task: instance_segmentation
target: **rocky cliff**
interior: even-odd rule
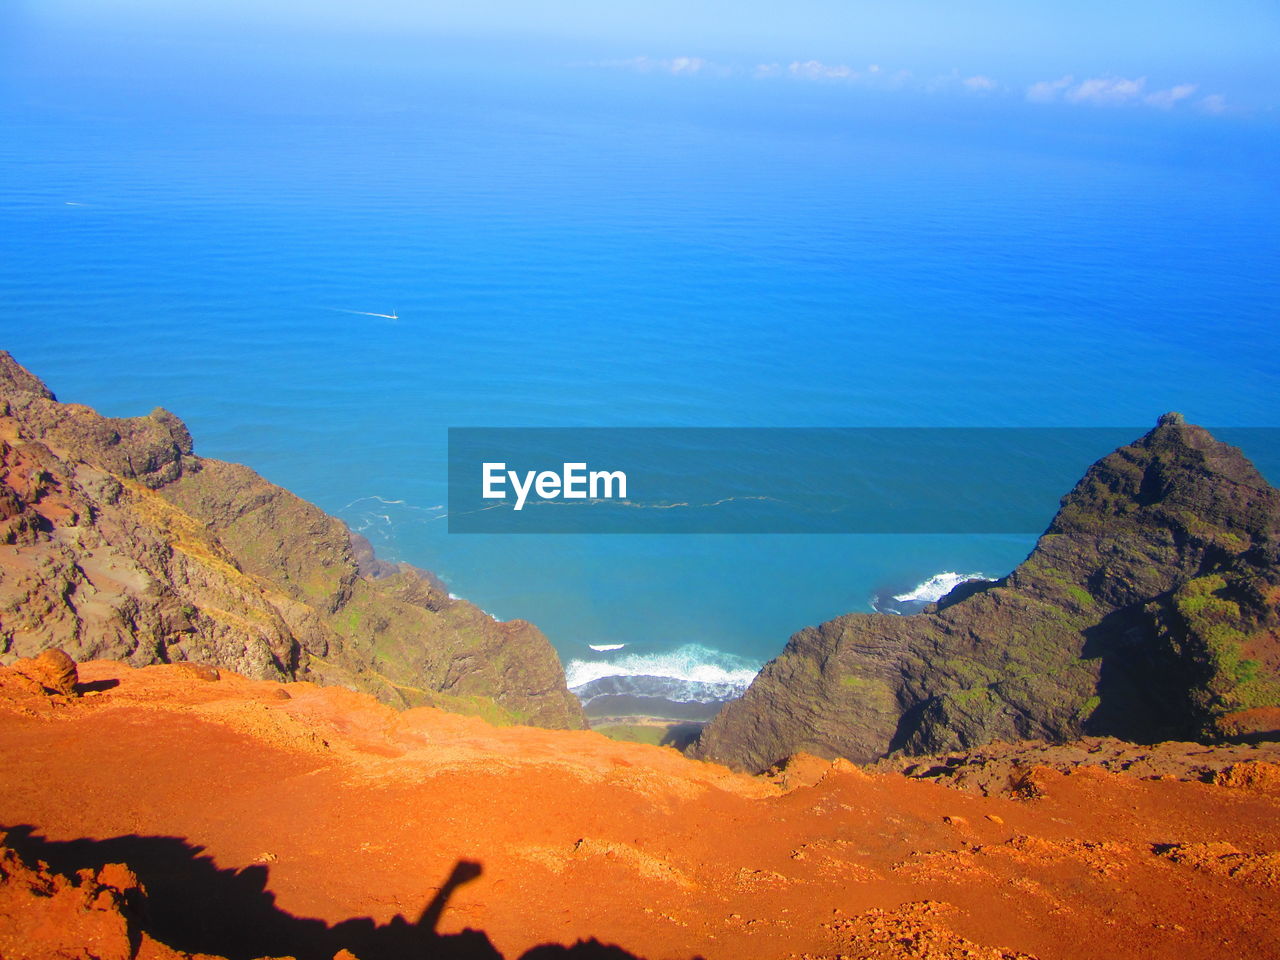
[[[1239,451],[1170,413],[1147,435],[1097,462],[1070,493],[1030,556],[1003,581],[961,585],[932,609],[912,616],[850,614],[795,634],[739,701],[731,704],[707,727],[692,752],[739,768],[759,770],[798,750],[868,762],[895,751],[918,754],[948,751],[999,740],[1061,740],[1089,733],[1139,740],[1257,736],[1280,730],[1280,496]]]
[[[240,465],[198,457],[183,422],[162,408],[139,418],[107,418],[82,405],[60,403],[44,384],[0,350],[0,664],[58,646],[78,659],[111,658],[137,665],[188,660],[220,665],[259,679],[310,680],[360,689],[396,706],[435,705],[500,721],[580,728],[585,722],[552,647],[535,627],[524,621],[497,622],[472,604],[451,598],[434,576],[405,564],[385,564],[338,520]]]

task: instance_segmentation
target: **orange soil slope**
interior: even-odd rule
[[[1280,951],[1280,794],[1268,764],[1242,765],[1222,785],[1138,778],[1079,766],[1068,774],[1037,768],[1021,787],[1035,799],[981,795],[923,780],[800,757],[773,779],[755,778],[684,758],[671,749],[613,742],[595,733],[503,728],[425,708],[398,713],[361,694],[304,684],[279,685],[177,665],[137,669],[96,661],[79,667],[81,697],[54,695],[11,670],[0,669],[0,818],[10,850],[0,852],[0,956],[127,958],[203,953],[236,959],[271,955],[327,960],[344,949],[362,960],[402,957],[752,958],[757,957],[1276,957]]]

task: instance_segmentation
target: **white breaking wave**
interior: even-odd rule
[[[667,652],[648,654],[630,654],[611,660],[571,660],[566,671],[568,686],[572,688],[607,676],[640,676],[663,677],[697,682],[749,684],[760,668],[759,664],[697,644],[689,644]]]
[[[588,644],[589,648],[594,651],[601,652],[607,652],[622,649],[627,645],[619,642],[618,644]]]
[[[606,660],[570,660],[565,669],[568,687],[586,701],[604,694],[626,694],[662,697],[672,701],[711,702],[736,698],[745,691],[761,667],[759,663],[697,644],[687,644],[673,650],[649,654],[629,654]]]
[[[907,593],[894,595],[893,599],[900,602],[937,602],[962,583],[976,580],[991,582],[995,580],[981,573],[962,574],[955,572],[944,572],[933,575]]]

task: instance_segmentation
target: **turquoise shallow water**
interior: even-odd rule
[[[359,72],[343,97],[328,74],[297,64],[294,86],[248,90],[219,73],[186,72],[176,90],[50,80],[28,56],[0,66],[0,287],[4,294],[3,344],[66,398],[121,416],[164,405],[188,421],[201,454],[244,462],[362,530],[385,554],[437,570],[453,588],[501,618],[524,617],[541,625],[580,678],[649,671],[733,688],[798,629],[949,571],[1002,575],[1028,552],[1031,536],[450,536],[444,532],[446,429],[451,426],[1101,426],[1150,423],[1171,408],[1202,424],[1276,426],[1279,196],[1268,166],[1277,141],[1270,128],[1227,121],[1099,114],[1062,124],[1019,103],[973,108],[841,99],[829,91],[761,99],[728,83],[694,92],[641,78],[596,78],[555,66],[499,82],[445,67]]]

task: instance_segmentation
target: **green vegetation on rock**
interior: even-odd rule
[[[105,418],[82,406],[61,404],[44,385],[0,350],[0,437],[0,497],[0,541],[16,548],[11,566],[0,573],[0,658],[8,660],[59,645],[77,659],[112,658],[138,665],[183,660],[201,661],[263,679],[310,680],[360,689],[396,706],[434,705],[500,722],[579,728],[586,725],[581,706],[568,689],[556,652],[536,627],[522,621],[500,623],[466,601],[452,599],[433,575],[404,564],[386,564],[340,521],[240,465],[197,457],[183,422],[162,409],[139,418]]]
[[[763,770],[799,749],[866,762],[896,751],[922,754],[975,746],[994,739],[1069,739],[1087,732],[1144,740],[1209,736],[1251,708],[1280,706],[1280,614],[1280,496],[1239,452],[1177,417],[1165,416],[1150,433],[1093,464],[1067,497],[1031,555],[1005,579],[916,615],[853,614],[798,632],[741,697],[709,723],[693,753],[744,769]],[[1250,724],[1274,722],[1254,715]]]

